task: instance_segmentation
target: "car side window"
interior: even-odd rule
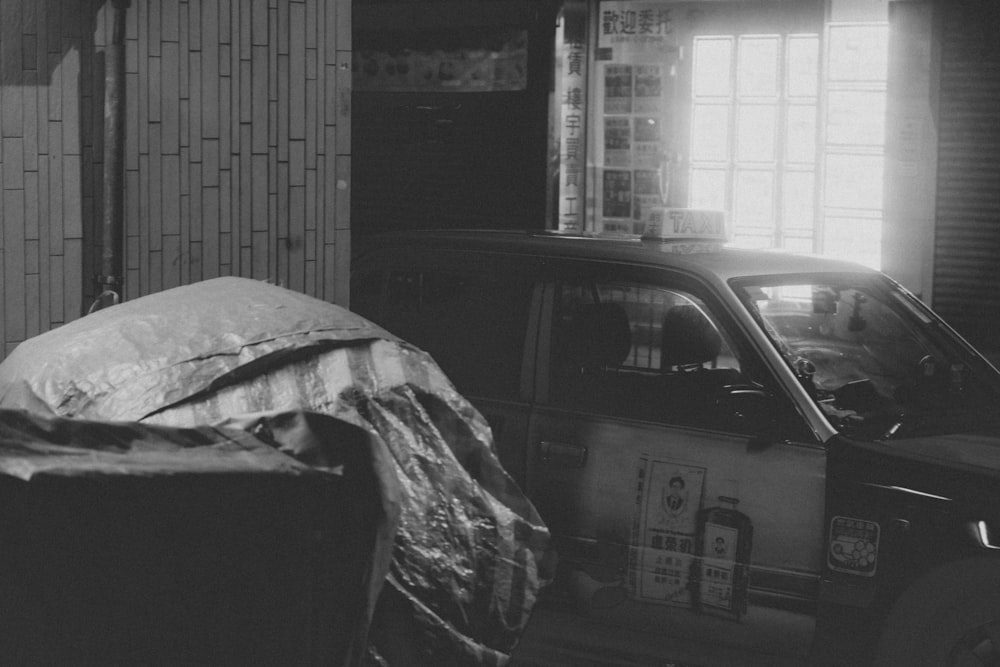
[[[709,428],[718,428],[718,400],[725,387],[748,383],[733,346],[704,302],[687,291],[637,282],[622,281],[586,282],[559,284],[553,329],[550,398],[553,405],[606,415]]]
[[[429,353],[464,395],[517,400],[532,284],[529,279],[516,276],[450,268],[390,270],[387,277],[386,294],[380,324],[395,334]]]

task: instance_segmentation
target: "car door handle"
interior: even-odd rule
[[[550,441],[540,441],[539,450],[543,464],[553,466],[572,468],[583,468],[587,459],[587,447],[580,445]]]

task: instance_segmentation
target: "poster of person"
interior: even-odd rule
[[[608,169],[603,172],[602,183],[602,215],[606,218],[630,218],[632,210],[632,187],[630,170],[616,170]]]
[[[635,588],[633,592],[636,598],[682,606],[691,606],[692,602],[690,585],[692,563],[695,559],[698,515],[701,508],[706,472],[704,467],[664,460],[645,460],[640,462],[639,475],[642,481],[636,500],[638,519],[634,524],[640,533],[632,537],[639,556],[631,561],[638,570],[629,578]]]
[[[629,167],[631,163],[631,137],[632,129],[629,117],[617,116],[609,116],[604,118],[604,158],[605,166],[620,167]]]
[[[604,113],[611,114],[630,113],[632,109],[632,90],[633,74],[631,65],[617,64],[607,64],[604,70]]]

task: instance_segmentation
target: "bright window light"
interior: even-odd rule
[[[737,228],[752,228],[756,233],[767,232],[773,234],[774,226],[773,222],[774,216],[773,204],[774,198],[774,173],[769,170],[746,170],[740,169],[737,174],[736,181],[735,221]]]
[[[803,105],[797,104],[787,107],[786,122],[785,160],[790,163],[798,163],[811,164],[815,162],[817,143],[816,139],[817,117],[817,105]]]
[[[880,267],[882,222],[888,28],[885,23],[830,24],[823,60],[819,34],[757,35],[713,35],[693,38],[691,129],[688,206],[725,210],[732,223],[734,244],[746,247],[778,247],[803,252],[815,252]]]
[[[831,82],[882,82],[886,80],[888,67],[888,26],[884,24],[846,24],[831,26],[829,33],[829,66],[828,77]]]
[[[698,209],[721,210],[726,210],[726,186],[727,172],[722,169],[699,168],[691,171],[691,188],[690,207]]]
[[[814,226],[815,214],[815,174],[811,171],[788,171],[783,176],[782,199],[782,218],[785,222],[785,229],[789,231],[796,230],[798,236],[811,239]],[[809,253],[814,250],[810,246]]]
[[[739,95],[743,97],[773,97],[777,95],[778,89],[778,59],[779,37],[765,36],[763,37],[744,37],[740,39],[737,72],[737,78],[739,82]]]
[[[885,126],[886,94],[880,90],[834,90],[829,92],[827,99],[827,142],[831,144],[849,145],[880,146],[884,144]]]
[[[695,44],[694,61],[693,94],[697,97],[729,97],[731,93],[731,61],[733,45],[733,38],[699,38]]]
[[[699,161],[719,161],[723,162],[729,160],[729,119],[730,109],[729,105],[717,104],[698,104],[695,108],[693,120],[693,135],[691,151],[692,158]]]
[[[827,217],[827,223],[825,227],[825,254],[841,259],[857,262],[875,268],[879,266],[881,255],[881,228],[877,220],[860,218],[836,217]]]
[[[880,211],[882,207],[882,184],[884,165],[883,155],[841,154],[828,154],[826,162],[824,190],[825,206],[833,208],[862,209],[869,211]]]
[[[774,160],[778,115],[776,105],[766,104],[747,104],[738,106],[737,145],[737,161],[769,162]]]
[[[818,39],[812,34],[802,36],[788,36],[787,41],[787,64],[788,68],[787,83],[787,93],[790,98],[800,97],[815,98],[818,91],[819,51],[818,46]]]

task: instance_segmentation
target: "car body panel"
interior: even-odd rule
[[[657,240],[543,232],[444,231],[399,233],[378,238],[374,251],[358,255],[355,271],[362,276],[388,270],[396,261],[434,271],[456,258],[468,266],[510,258],[531,265],[541,290],[530,308],[538,315],[525,345],[522,384],[530,418],[523,452],[510,458],[524,467],[526,489],[553,530],[561,563],[552,599],[582,619],[577,623],[558,621],[546,604],[535,613],[546,626],[526,635],[525,664],[544,655],[555,664],[589,664],[586,646],[605,664],[648,664],[650,658],[718,664],[796,664],[808,646],[816,664],[860,664],[869,658],[885,617],[903,590],[936,565],[972,555],[995,556],[992,544],[1000,542],[1000,499],[993,483],[1000,469],[999,427],[984,420],[974,434],[917,438],[903,430],[869,442],[854,440],[840,432],[741,291],[744,284],[812,283],[877,285],[904,314],[944,339],[996,388],[996,370],[936,316],[891,279],[867,267],[826,258],[727,248],[701,239]],[[567,320],[565,284],[594,277],[593,302],[607,303],[612,284],[621,284],[626,293],[639,283],[672,290],[676,284],[699,298],[698,305],[736,350],[742,372],[750,369],[753,382],[734,385],[718,408],[774,411],[771,418],[748,422],[702,419],[631,414],[629,404],[647,398],[621,390],[586,406],[561,402],[556,365],[571,345],[554,334]],[[737,526],[751,527],[747,613],[725,618],[695,599],[705,582],[706,540]],[[656,505],[665,506],[670,479],[679,475],[698,487],[698,528],[673,531],[671,545],[693,538],[695,558],[661,561],[650,550],[656,526],[649,520]],[[647,326],[632,319],[628,328],[633,339],[661,335],[660,324]],[[740,501],[724,504],[729,513],[709,511],[720,495]],[[372,317],[392,330],[392,312]],[[465,345],[461,330],[455,330],[450,344]],[[559,663],[558,655],[579,657],[580,662]],[[670,531],[658,535],[660,548]]]

